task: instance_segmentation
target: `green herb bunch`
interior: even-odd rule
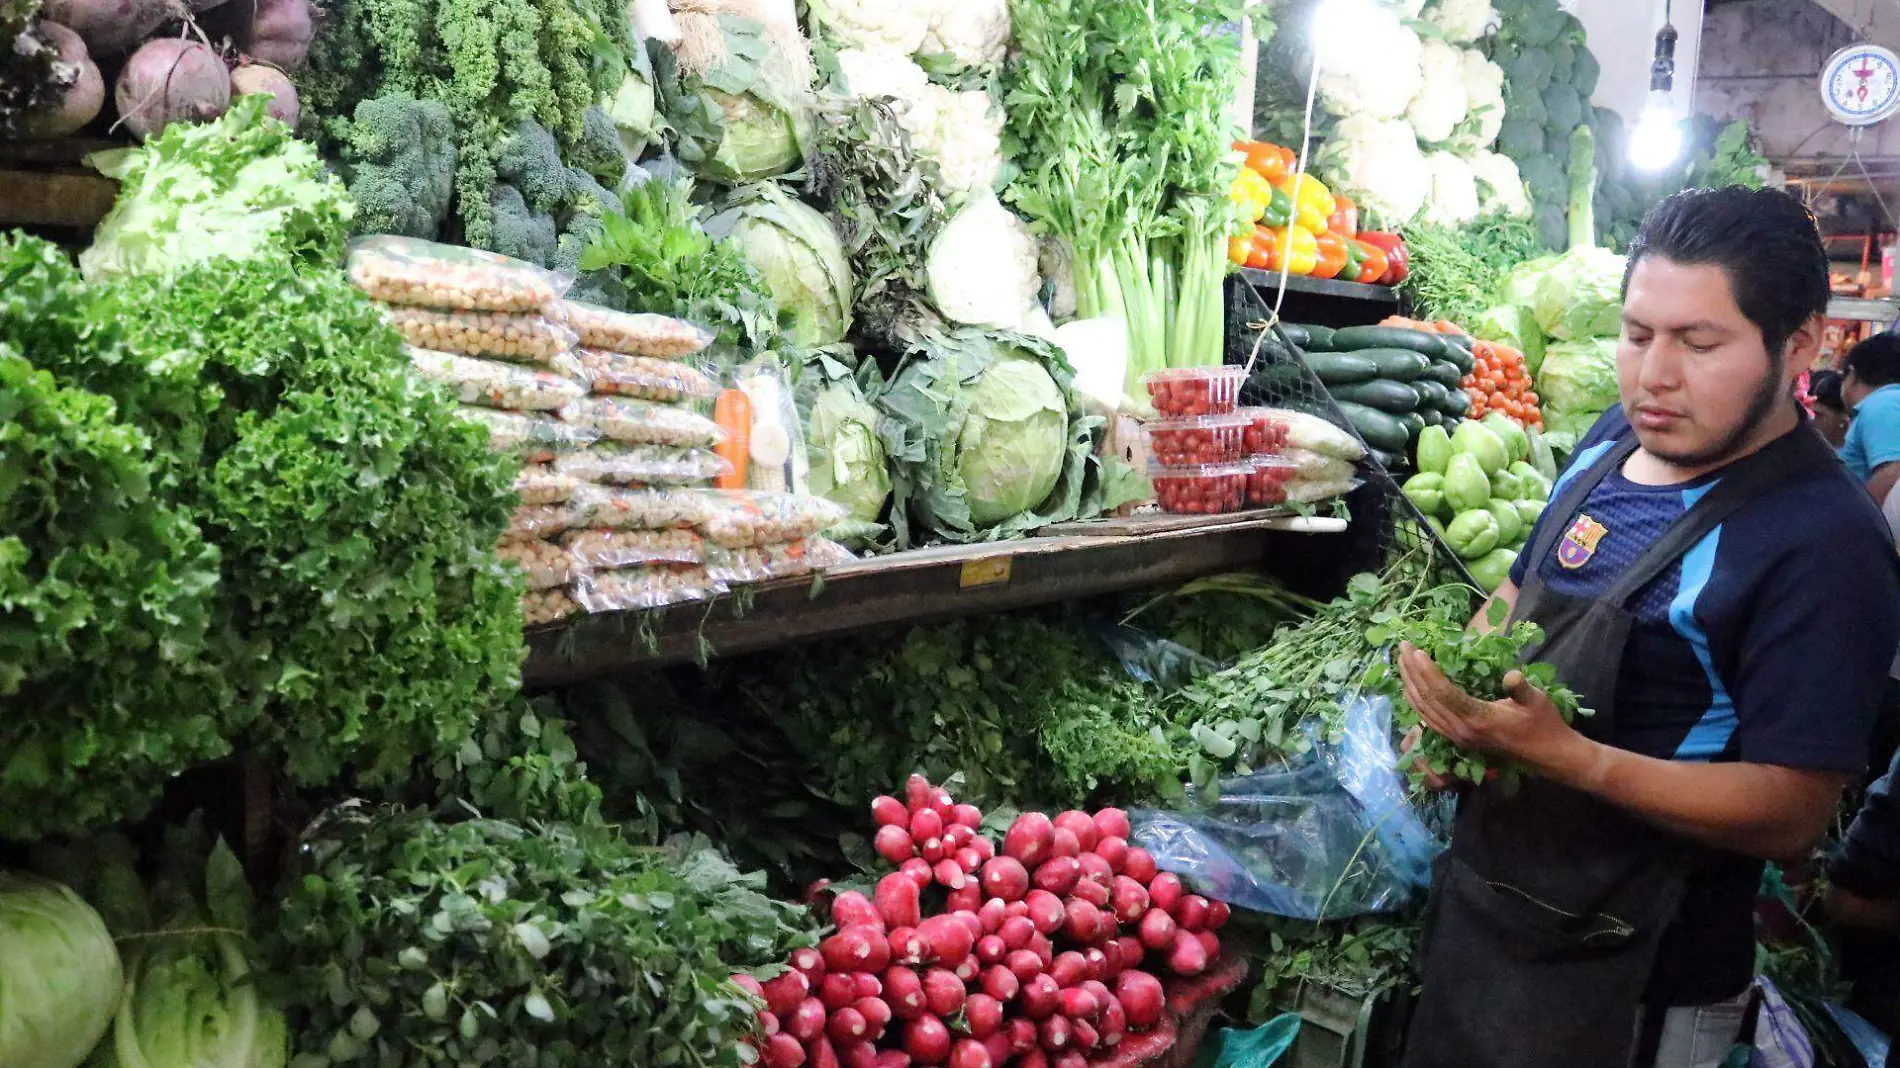
[[[1412,296],[1418,317],[1426,319],[1446,319],[1472,330],[1486,311],[1498,302],[1506,276],[1516,265],[1546,254],[1535,221],[1494,212],[1459,227],[1419,222],[1406,227],[1405,240],[1411,255],[1411,270],[1402,288]]]
[[[1265,936],[1256,938],[1264,952],[1258,953],[1259,981],[1249,998],[1248,1020],[1258,1024],[1295,1007],[1296,1000],[1307,987],[1359,1000],[1417,983],[1413,963],[1421,931],[1418,922],[1366,916],[1352,921],[1322,923],[1267,917]]]

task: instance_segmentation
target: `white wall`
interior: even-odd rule
[[[1664,0],[1566,0],[1565,5],[1585,26],[1590,49],[1601,66],[1601,76],[1592,100],[1596,106],[1611,108],[1632,122],[1641,112],[1648,95],[1655,34],[1664,23]],[[1674,87],[1671,98],[1677,116],[1691,112],[1693,88],[1700,57],[1703,17],[1703,0],[1671,0],[1669,18],[1678,33]]]

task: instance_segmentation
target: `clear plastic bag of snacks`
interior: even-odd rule
[[[562,419],[574,425],[591,427],[610,440],[628,443],[711,448],[724,438],[723,431],[712,420],[687,410],[645,401],[616,397],[588,397],[571,402],[560,411]]]
[[[1293,467],[1297,479],[1309,482],[1341,482],[1350,480],[1354,475],[1354,465],[1349,461],[1301,448],[1289,448],[1280,454],[1280,458]]]
[[[558,357],[571,353],[575,338],[569,330],[546,317],[486,311],[456,311],[390,305],[384,312],[409,345],[441,352],[552,365]]]
[[[585,389],[578,383],[560,375],[523,366],[418,348],[409,345],[407,349],[413,367],[421,377],[448,387],[457,401],[464,404],[516,411],[554,410],[585,394]]]
[[[592,528],[611,530],[662,530],[699,527],[711,511],[700,491],[672,489],[609,489],[590,485],[578,488],[566,507],[570,520],[565,529]]]
[[[577,525],[573,508],[570,504],[519,505],[502,535],[503,542],[531,541],[550,539]]]
[[[477,407],[463,406],[456,409],[456,416],[483,427],[489,434],[490,447],[498,452],[518,453],[526,463],[543,463],[553,460],[558,454],[593,443],[600,435],[589,427],[571,425],[545,415],[530,415]]]
[[[1249,410],[1255,413],[1262,413],[1286,426],[1282,441],[1283,446],[1302,449],[1354,463],[1365,456],[1365,451],[1354,437],[1323,418],[1308,413],[1284,409],[1268,408]]]
[[[691,530],[679,529],[654,531],[585,529],[570,531],[562,536],[561,544],[582,567],[600,571],[665,564],[676,565],[705,563],[706,549],[700,537]]]
[[[1155,490],[1158,503],[1164,511],[1177,514],[1221,514],[1239,511],[1247,504],[1248,483],[1254,468],[1248,463],[1151,468],[1148,473]]]
[[[1287,499],[1289,503],[1311,504],[1343,497],[1361,484],[1359,479],[1338,479],[1314,481],[1295,480],[1287,485]]]
[[[581,345],[611,352],[668,359],[678,359],[698,353],[710,346],[714,336],[699,327],[685,321],[655,314],[622,312],[576,301],[563,301],[566,325],[578,336]]]
[[[396,305],[518,313],[539,312],[553,304],[568,289],[564,279],[539,267],[490,252],[395,235],[375,235],[351,241],[348,253],[348,273],[352,283],[374,299]]]
[[[582,377],[590,391],[597,394],[624,396],[656,402],[671,402],[709,400],[718,393],[719,386],[709,375],[687,363],[654,357],[629,355],[590,348],[580,348],[575,354],[582,369]]]
[[[558,472],[545,463],[526,464],[515,479],[514,488],[521,505],[552,505],[566,502],[581,484],[579,479]]]
[[[515,565],[524,573],[530,591],[565,585],[583,572],[573,556],[564,548],[552,542],[543,540],[503,541],[495,550],[500,559]]]
[[[587,482],[611,485],[664,486],[703,485],[730,471],[732,465],[712,450],[658,445],[629,445],[617,443],[598,443],[556,458],[555,470]]]
[[[706,514],[698,529],[712,545],[729,549],[746,548],[794,541],[812,536],[843,520],[848,514],[844,508],[826,499],[811,496],[751,491],[699,491],[706,504]]]
[[[589,612],[641,610],[708,599],[725,592],[725,587],[711,577],[704,567],[673,567],[662,566],[595,573],[573,584],[574,599]]]
[[[708,549],[706,555],[707,570],[714,579],[730,586],[768,581],[805,575],[854,560],[847,550],[823,538],[808,538],[792,542],[741,549]]]
[[[575,601],[566,588],[557,587],[523,593],[521,601],[525,625],[538,626],[556,622],[582,612],[583,608]]]

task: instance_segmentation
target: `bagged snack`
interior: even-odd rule
[[[575,521],[573,508],[566,504],[524,505],[518,506],[502,536],[503,543],[550,539],[579,524]]]
[[[595,573],[575,583],[572,594],[577,602],[589,612],[640,610],[711,598],[725,592],[725,587],[712,578],[703,567],[667,567],[663,566]]]
[[[1312,504],[1344,496],[1362,483],[1356,479],[1340,479],[1336,480],[1306,481],[1293,481],[1286,486],[1286,500],[1292,503]]]
[[[520,568],[526,578],[529,590],[536,590],[565,585],[581,573],[574,559],[565,548],[545,540],[503,541],[495,550],[498,556]]]
[[[853,557],[846,549],[822,538],[808,538],[793,542],[742,549],[709,548],[706,553],[706,570],[715,580],[730,586],[800,576],[851,561]]]
[[[488,431],[491,448],[498,452],[517,452],[526,463],[544,463],[552,460],[560,453],[584,446],[598,440],[598,432],[587,427],[570,425],[544,415],[531,415],[466,406],[455,409],[458,417],[481,426]]]
[[[538,312],[554,303],[568,287],[559,277],[539,267],[490,252],[395,235],[375,235],[351,241],[348,254],[348,273],[352,283],[376,300],[395,305],[521,313]]]
[[[545,463],[525,465],[516,478],[514,488],[522,505],[548,505],[566,502],[581,483],[579,479],[557,472]]]
[[[549,364],[572,350],[575,336],[563,326],[538,315],[523,315],[484,311],[452,311],[390,305],[384,312],[407,343],[421,348],[464,355]]]
[[[1326,420],[1317,416],[1288,409],[1253,409],[1256,418],[1272,419],[1286,428],[1279,438],[1286,446],[1302,449],[1354,463],[1365,456],[1364,450],[1352,436]]]
[[[582,345],[612,352],[666,359],[677,359],[700,352],[710,346],[713,336],[705,330],[685,321],[655,314],[627,313],[575,301],[563,301],[566,325],[577,335]]]
[[[583,481],[611,485],[666,486],[707,484],[730,469],[729,464],[713,450],[657,445],[629,445],[607,441],[556,458],[555,470]]]
[[[691,447],[712,447],[721,440],[722,432],[713,421],[689,411],[644,401],[615,397],[586,397],[571,402],[559,412],[563,420],[575,425],[596,428],[603,437],[620,442]]]
[[[679,529],[655,531],[586,529],[571,531],[562,536],[561,545],[581,567],[600,571],[665,564],[699,564],[705,562],[706,550],[700,537],[690,530]]]
[[[715,491],[698,491],[705,503],[705,515],[698,528],[709,542],[722,548],[736,549],[789,542],[813,536],[847,517],[842,507],[826,499],[800,495],[745,491]]]
[[[565,588],[555,587],[524,593],[521,599],[524,623],[530,627],[556,622],[582,612],[582,608]]]
[[[699,491],[672,489],[617,490],[593,486],[582,486],[576,490],[566,509],[569,519],[566,528],[593,528],[609,530],[663,530],[698,527],[706,518],[710,508]]]
[[[1302,448],[1288,448],[1281,454],[1281,458],[1291,463],[1297,479],[1310,482],[1338,482],[1350,480],[1354,474],[1354,467],[1351,462]]]
[[[514,411],[555,410],[586,392],[578,383],[559,375],[522,366],[418,348],[410,346],[407,351],[416,372],[423,377],[446,386],[460,403]]]
[[[804,493],[808,491],[809,472],[800,416],[785,371],[776,358],[768,355],[736,371],[733,385],[747,396],[751,420],[747,435],[745,488],[784,493]]]
[[[718,386],[710,376],[688,364],[655,357],[630,355],[591,348],[580,348],[575,352],[589,391],[597,394],[616,395],[657,402],[673,402],[710,399],[718,393]]]

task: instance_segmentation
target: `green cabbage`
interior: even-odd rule
[[[1622,299],[1621,290],[1626,258],[1606,249],[1583,247],[1572,249],[1547,268],[1538,280],[1533,306],[1538,322],[1546,334],[1566,342],[1598,337],[1615,337],[1621,329]]]
[[[712,177],[727,181],[757,181],[791,172],[803,161],[805,145],[812,133],[816,110],[808,45],[794,30],[782,34],[750,18],[723,16],[716,21],[724,37],[725,61],[701,76],[701,85],[722,114],[723,135],[713,157],[702,166]]]
[[[809,485],[812,493],[844,506],[853,520],[875,524],[890,496],[892,486],[883,445],[877,434],[878,412],[865,397],[856,379],[845,377],[821,386],[811,407],[806,437],[810,461]]]
[[[1063,391],[1039,363],[1027,356],[1005,355],[994,361],[969,393],[969,412],[957,441],[957,472],[967,490],[972,521],[987,527],[1018,513],[1031,510],[1048,496],[1062,472],[1068,425],[1068,403]]]
[[[0,871],[0,1064],[10,1068],[74,1068],[86,1059],[111,1022],[120,1000],[123,976],[119,955],[103,919],[76,893],[64,884]]]
[[[766,182],[742,188],[730,199],[728,208],[707,223],[708,232],[734,242],[762,277],[778,307],[781,329],[790,342],[808,348],[839,343],[850,328],[854,283],[848,259],[836,232],[823,214],[786,194],[776,183]]]
[[[1527,370],[1534,374],[1540,366],[1545,354],[1546,339],[1534,315],[1527,306],[1514,304],[1503,304],[1486,309],[1471,326],[1475,336],[1481,339],[1501,342],[1521,351],[1525,357]]]
[[[1557,261],[1558,257],[1551,255],[1525,261],[1512,268],[1505,278],[1500,296],[1501,303],[1530,307],[1534,302],[1538,286],[1545,272]]]
[[[1547,347],[1543,364],[1534,377],[1547,427],[1554,432],[1582,432],[1604,411],[1619,401],[1616,377],[1616,358],[1617,340],[1613,338],[1594,338],[1586,341],[1552,343]]]

